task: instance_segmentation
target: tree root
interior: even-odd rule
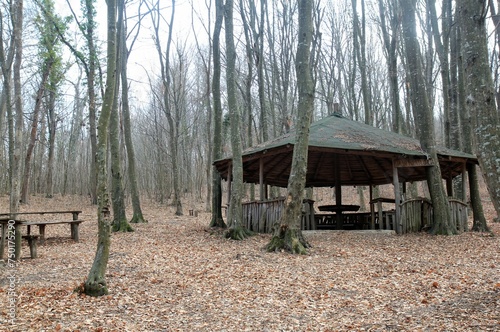
[[[142,214],[134,214],[130,222],[131,223],[148,223],[148,220],[145,219]]]
[[[86,281],[83,287],[83,291],[82,293],[89,296],[97,297],[105,295],[109,294],[108,293],[108,289],[106,285],[106,283],[104,279],[98,279],[96,280],[90,281]]]
[[[121,221],[115,220],[113,221],[112,230],[112,232],[133,232],[134,230],[130,225],[126,219],[124,220],[119,220]]]
[[[275,233],[268,244],[266,245],[266,249],[268,252],[279,251],[283,250],[289,252],[293,254],[299,254],[304,255],[308,253],[307,249],[311,247],[310,245],[303,236],[301,230],[297,229],[291,229],[286,226],[282,225],[279,230],[277,234]]]
[[[229,239],[236,240],[243,240],[251,236],[255,235],[255,233],[241,226],[235,226],[237,227],[232,227],[227,230],[224,234],[224,237]]]
[[[474,224],[471,230],[471,231],[476,232],[481,232],[488,233],[492,236],[494,236],[494,232],[492,232],[490,228],[486,225],[485,225],[478,223],[476,224]]]
[[[227,228],[227,226],[224,221],[222,217],[219,218],[213,217],[210,223],[209,227],[214,228],[214,227],[219,228]]]

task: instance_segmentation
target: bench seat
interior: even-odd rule
[[[84,222],[84,220],[65,220],[63,221],[24,221],[20,224],[25,225],[29,228],[27,232],[30,236],[31,226],[38,226],[39,230],[40,237],[40,241],[42,244],[45,240],[45,225],[65,224],[69,224],[71,228],[71,238],[77,242],[79,241],[79,227],[80,223]]]

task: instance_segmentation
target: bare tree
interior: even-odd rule
[[[176,209],[175,215],[183,215],[179,180],[180,176],[179,171],[179,158],[178,154],[179,142],[179,125],[178,116],[172,112],[173,106],[170,99],[171,95],[172,85],[170,57],[172,40],[173,27],[175,14],[175,0],[172,0],[171,15],[168,25],[169,31],[166,43],[166,50],[162,50],[160,34],[160,23],[162,19],[160,11],[160,2],[156,1],[155,8],[157,12],[156,17],[152,17],[154,29],[156,46],[161,69],[161,76],[163,88],[163,110],[168,121],[169,145],[172,167],[174,195],[172,204]]]
[[[88,295],[95,296],[101,296],[107,294],[108,290],[105,278],[105,274],[109,257],[111,224],[110,211],[109,196],[107,188],[107,157],[108,129],[111,112],[113,106],[116,83],[116,58],[117,48],[116,17],[117,5],[115,0],[107,0],[107,21],[108,25],[107,34],[107,68],[106,87],[102,109],[99,119],[98,152],[97,156],[98,174],[97,182],[98,186],[98,207],[97,211],[98,227],[98,237],[96,253],[93,264],[83,288],[83,292]]]
[[[252,234],[243,225],[243,218],[242,199],[244,188],[243,179],[242,147],[240,134],[241,130],[240,110],[236,98],[236,87],[235,70],[236,52],[233,33],[233,0],[227,0],[224,9],[225,38],[226,44],[226,78],[227,100],[230,118],[231,134],[232,160],[232,176],[231,199],[228,214],[228,223],[229,229],[225,232],[225,237],[237,240],[241,240]]]
[[[496,220],[500,222],[500,179],[498,175],[500,171],[500,131],[499,114],[496,103],[494,87],[489,66],[487,31],[486,32],[487,0],[472,2],[460,0],[456,2],[460,10],[460,24],[463,41],[462,45],[463,63],[466,85],[465,89],[466,97],[466,106],[471,119],[473,132],[473,145],[486,181],[487,187],[497,215]]]
[[[221,69],[220,38],[220,34],[222,27],[224,16],[224,9],[223,0],[215,0],[216,12],[216,19],[214,28],[212,44],[214,65],[212,81],[213,111],[213,160],[219,160],[222,156],[222,114],[221,91],[220,85]],[[212,216],[210,224],[211,227],[218,227],[225,228],[226,225],[223,219],[221,210],[222,200],[221,178],[214,166],[212,169]]]
[[[312,39],[312,1],[306,0],[299,0],[299,18],[298,45],[295,64],[296,68],[299,97],[298,109],[299,117],[296,127],[296,140],[294,145],[293,158],[287,192],[286,207],[280,219],[274,227],[274,232],[270,242],[266,247],[268,251],[274,251],[282,249],[298,254],[305,254],[309,245],[303,236],[300,228],[302,215],[302,209],[307,169],[309,134],[310,124],[314,107],[314,86],[312,77],[310,60]]]
[[[404,133],[403,121],[400,106],[400,99],[398,79],[398,64],[397,45],[399,30],[400,20],[398,16],[398,0],[389,0],[385,4],[383,0],[379,0],[379,11],[383,42],[386,56],[389,78],[389,84],[391,100],[392,116],[392,131],[399,133]]]
[[[14,91],[13,102],[15,110],[15,117],[12,113],[11,107],[8,107],[9,117],[9,144],[10,176],[10,213],[18,212],[19,208],[20,193],[21,167],[20,162],[23,143],[23,130],[24,120],[22,96],[21,71],[21,67],[23,55],[23,43],[22,36],[24,15],[23,17],[23,0],[18,0],[13,3],[11,15],[13,32],[13,36],[14,60],[13,65]],[[20,250],[16,254],[16,259],[19,259]],[[20,236],[20,232],[16,232],[16,236]]]
[[[112,188],[111,192],[113,211],[113,220],[112,231],[129,232],[133,230],[127,220],[125,206],[125,193],[123,184],[122,165],[121,160],[123,156],[120,150],[120,116],[118,98],[118,93],[121,81],[120,79],[121,75],[116,75],[116,83],[113,105],[110,118],[109,126],[109,132],[111,164],[111,184]],[[124,11],[124,0],[118,0],[117,48],[117,53],[116,66],[118,71],[122,72],[123,64],[126,60],[127,55],[122,44],[126,42],[125,34]],[[128,89],[127,85],[121,89]]]
[[[434,223],[431,229],[431,233],[449,235],[457,233],[457,229],[450,224],[450,212],[449,205],[443,185],[442,178],[437,155],[434,131],[434,122],[432,113],[432,109],[428,100],[426,85],[421,65],[422,61],[417,35],[415,14],[416,0],[403,0],[401,4],[403,15],[403,37],[405,49],[405,53],[408,69],[408,78],[411,94],[410,99],[415,120],[417,124],[417,133],[422,149],[427,153],[432,164],[432,166],[426,168],[426,174],[428,187],[433,205],[434,217]]]
[[[123,127],[126,150],[127,154],[128,168],[128,176],[130,184],[130,190],[133,213],[132,219],[129,221],[132,223],[143,223],[147,222],[143,215],[140,200],[140,195],[137,180],[136,163],[135,150],[132,139],[131,121],[130,119],[129,90],[127,74],[127,69],[128,57],[130,52],[127,48],[126,40],[127,31],[125,21],[125,20],[119,22],[124,25],[119,36],[120,40],[119,44],[120,48],[121,59],[119,68],[120,72],[122,92],[121,96],[122,104]],[[139,20],[132,43],[132,44],[136,41],[140,31],[142,15],[139,15]],[[123,8],[124,14],[125,12],[125,8]]]
[[[21,203],[28,203],[29,199],[29,186],[31,174],[32,159],[33,151],[35,146],[40,113],[43,106],[43,98],[46,94],[48,84],[50,89],[56,89],[62,77],[61,73],[62,69],[60,46],[60,41],[55,26],[62,31],[66,29],[64,21],[54,14],[54,2],[51,0],[45,0],[39,3],[40,9],[40,13],[35,21],[38,30],[40,34],[39,49],[40,49],[41,69],[41,79],[36,96],[31,125],[30,135],[25,157],[24,172],[21,193]]]

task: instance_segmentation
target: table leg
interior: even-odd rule
[[[74,239],[77,243],[79,240],[79,229],[78,231],[79,224],[77,223],[73,224],[71,224],[71,235],[72,239]]]
[[[0,259],[3,259],[4,254],[5,238],[6,234],[6,229],[8,225],[6,223],[2,223],[1,226],[1,230],[0,247]]]
[[[45,226],[47,226],[42,224],[37,226],[39,226],[40,242],[40,244],[43,244],[45,240]]]
[[[17,262],[20,258],[21,254],[21,240],[22,242],[21,228],[19,222],[16,222],[15,225],[15,259]]]

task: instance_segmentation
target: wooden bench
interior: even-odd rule
[[[64,224],[70,224],[71,238],[77,242],[79,241],[79,227],[80,223],[84,222],[84,220],[71,220],[67,221],[43,221],[39,222],[21,221],[21,225],[27,225],[27,234],[31,236],[31,226],[38,226],[39,230],[40,240],[41,243],[44,243],[45,239],[45,228],[47,225]]]
[[[78,215],[82,212],[77,210],[70,210],[68,211],[47,211],[25,212],[21,212],[13,214],[9,213],[0,213],[0,221],[2,228],[2,235],[0,239],[0,259],[3,259],[3,249],[5,240],[6,228],[10,222],[8,221],[14,222],[15,226],[16,239],[15,243],[16,251],[16,259],[19,259],[21,244],[21,238],[27,239],[30,247],[31,258],[35,258],[37,256],[36,249],[38,238],[42,244],[45,240],[45,229],[47,225],[62,224],[70,224],[71,238],[78,242],[79,240],[79,225],[85,220],[78,219]],[[34,221],[19,219],[20,215],[24,216],[35,215],[45,215],[50,214],[56,215],[63,214],[72,214],[72,220],[58,220]],[[31,226],[38,226],[39,230],[39,235],[35,235],[31,234]],[[25,236],[21,237],[21,226],[27,226],[27,233]]]

